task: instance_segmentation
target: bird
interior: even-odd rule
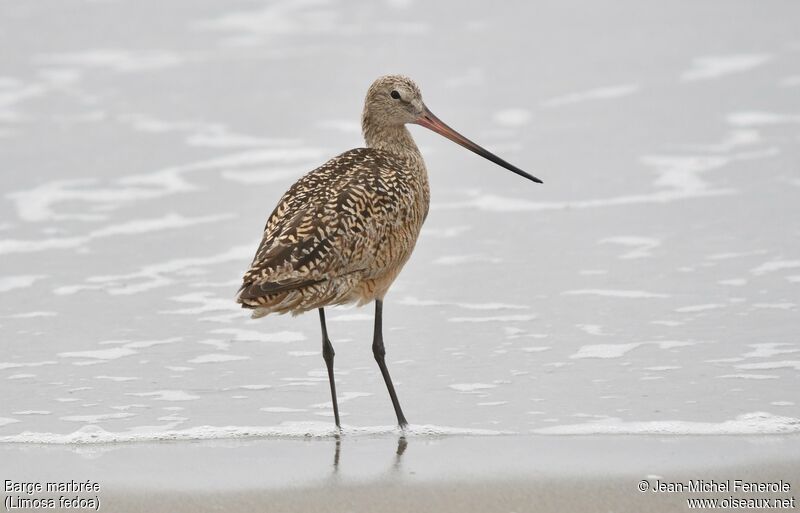
[[[251,309],[253,319],[274,313],[295,315],[314,310],[318,311],[322,337],[322,355],[327,368],[336,429],[341,430],[334,375],[334,350],[326,327],[325,307],[354,303],[360,306],[375,302],[372,351],[387,388],[400,429],[408,426],[385,361],[386,354],[382,329],[384,297],[411,255],[429,210],[430,194],[428,174],[423,158],[406,125],[415,124],[428,128],[498,165],[537,184],[542,181],[491,153],[452,129],[429,110],[416,83],[404,75],[385,75],[376,79],[368,89],[361,117],[362,131],[366,146],[344,152],[301,177],[285,192],[268,218],[257,250],[236,297],[242,308]]]

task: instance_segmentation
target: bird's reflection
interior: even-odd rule
[[[398,438],[398,443],[395,456],[395,461],[393,466],[394,470],[399,470],[401,463],[402,457],[405,452],[408,445],[407,439],[402,435]]]
[[[338,472],[339,463],[340,459],[341,447],[341,438],[338,432],[335,436],[335,449],[333,467],[334,465],[334,473]]]
[[[401,466],[403,456],[406,451],[408,445],[408,441],[404,435],[399,436],[395,452],[395,456],[392,468],[395,471],[399,470]],[[342,440],[340,435],[336,433],[335,438],[333,464],[333,475],[338,475],[339,470],[341,455]]]

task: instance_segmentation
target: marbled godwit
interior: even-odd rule
[[[324,307],[348,303],[365,304],[375,300],[375,318],[372,351],[385,381],[400,427],[407,425],[385,362],[385,351],[382,333],[382,309],[384,296],[411,254],[429,207],[429,186],[427,172],[421,155],[405,125],[411,123],[424,126],[501,166],[534,182],[540,180],[503,160],[462,136],[433,115],[423,102],[418,86],[407,77],[392,75],[378,78],[368,90],[362,117],[362,129],[367,147],[354,149],[341,154],[299,179],[282,197],[267,221],[260,244],[250,268],[244,276],[237,300],[243,307],[253,309],[253,317],[290,312],[294,315],[318,308],[322,334],[322,353],[328,370],[335,424],[340,426],[333,368],[334,350],[327,333]]]

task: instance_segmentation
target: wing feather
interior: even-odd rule
[[[408,181],[402,178],[407,171],[403,161],[389,152],[368,148],[358,148],[341,154],[301,178],[285,193],[267,221],[262,239],[249,270],[245,274],[238,302],[256,302],[260,298],[299,289],[358,272],[381,271],[374,268],[377,246],[386,231],[393,229],[405,214],[408,206],[403,199],[411,196]]]

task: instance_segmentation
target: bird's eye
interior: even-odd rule
[[[396,90],[392,90],[390,94],[392,98],[396,99],[400,99],[401,98],[400,93]]]

